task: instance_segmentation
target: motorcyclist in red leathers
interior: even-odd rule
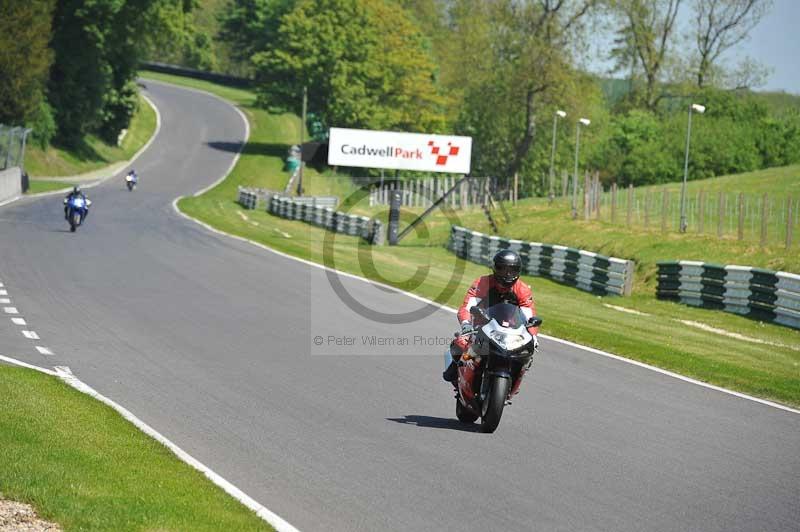
[[[493,274],[480,277],[473,282],[466,295],[457,315],[464,335],[458,337],[451,344],[449,350],[445,355],[447,367],[443,374],[444,380],[453,383],[457,380],[457,362],[468,349],[471,339],[468,334],[473,328],[470,308],[476,306],[487,308],[502,302],[518,305],[527,319],[535,315],[535,305],[530,287],[519,279],[522,264],[521,259],[516,252],[509,250],[502,250],[493,257]],[[534,337],[535,345],[538,348],[538,327],[529,327],[528,331]]]

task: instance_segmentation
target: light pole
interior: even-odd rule
[[[590,120],[585,118],[580,118],[576,125],[576,137],[575,158],[575,162],[573,184],[572,216],[573,220],[577,218],[577,191],[578,169],[579,146],[580,132],[580,125],[588,126],[590,124]]]
[[[551,156],[549,175],[549,200],[551,204],[554,198],[554,160],[556,147],[557,122],[559,117],[563,118],[566,117],[566,113],[561,110],[556,110],[554,117],[553,134]]]
[[[701,114],[705,112],[705,106],[698,104],[692,104],[689,106],[688,117],[688,122],[685,155],[684,175],[681,189],[680,212],[680,232],[685,233],[687,228],[685,204],[688,169],[689,152],[691,131],[692,110],[696,111]]]

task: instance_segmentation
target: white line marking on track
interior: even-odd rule
[[[56,366],[54,371],[49,369],[36,366],[8,357],[0,355],[0,360],[16,365],[39,371],[56,377],[77,390],[94,398],[109,406],[142,431],[167,447],[182,461],[201,472],[215,484],[223,489],[230,495],[244,504],[265,521],[272,525],[278,532],[300,532],[296,528],[248,496],[242,491],[176,445],[129,411],[112,400],[104,396],[77,378],[71,371],[69,367],[61,366]]]
[[[4,312],[8,314],[18,314],[18,311],[16,307],[4,307]]]
[[[457,309],[452,308],[403,290],[349,273],[336,270],[307,260],[292,256],[255,241],[219,230],[180,211],[176,205],[180,197],[171,202],[173,209],[181,216],[198,224],[214,233],[245,242],[285,258],[303,263],[316,268],[330,271],[342,276],[358,280],[397,292],[455,314]],[[711,389],[730,395],[800,415],[800,411],[783,405],[716,386],[681,375],[653,366],[590,347],[540,333],[540,337],[603,356],[625,363],[630,364],[681,380],[688,383]]]
[[[51,350],[46,347],[39,346],[35,346],[35,347],[40,354],[44,355],[53,356],[54,354]]]
[[[27,324],[24,318],[18,317],[12,317],[11,319],[14,324],[19,325],[25,326]]]
[[[0,289],[0,295],[7,296],[8,294],[7,290],[3,289]]]
[[[12,301],[8,298],[0,298],[0,304],[10,304],[11,302]]]
[[[40,339],[40,338],[36,332],[34,331],[27,330],[23,330],[22,333],[26,338],[36,340]]]

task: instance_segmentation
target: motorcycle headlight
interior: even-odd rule
[[[525,342],[523,335],[517,334],[509,334],[498,331],[492,331],[489,336],[502,347],[507,350],[515,350],[523,346]]]

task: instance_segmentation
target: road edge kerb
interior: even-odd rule
[[[252,498],[228,481],[200,462],[120,405],[99,393],[70,373],[67,379],[63,370],[59,372],[36,366],[8,357],[0,355],[0,360],[13,364],[42,372],[59,378],[76,389],[93,397],[110,406],[138,428],[167,447],[182,461],[200,471],[210,480],[239,502],[255,512],[257,516],[280,532],[301,532],[297,528]],[[224,180],[234,168],[249,137],[250,127],[246,117],[236,106],[232,106],[239,114],[245,125],[245,140],[231,164],[222,177],[203,189],[198,194],[202,193],[212,188]],[[155,139],[161,129],[161,117],[157,107],[147,96],[143,96],[156,112],[156,129],[151,138],[128,162],[129,165],[144,152]],[[21,198],[36,197],[58,194],[63,191],[52,191],[28,196],[21,196],[6,203],[1,203],[0,207]],[[213,97],[229,105],[228,101],[205,91],[195,90]],[[84,188],[90,188],[97,185],[115,175],[113,174]]]
[[[125,408],[101,394],[72,374],[68,368],[57,367],[55,371],[26,363],[7,356],[0,355],[0,361],[38,371],[58,378],[73,388],[109,406],[140,430],[166,447],[179,459],[202,473],[212,482],[255,513],[260,518],[272,526],[279,532],[300,532],[295,527],[250,497],[231,483],[189,454]]]
[[[137,160],[140,155],[153,143],[159,132],[161,127],[161,117],[157,108],[150,98],[144,94],[140,94],[156,113],[156,128],[150,138],[129,160],[116,162],[104,168],[93,171],[88,173],[97,173],[105,171],[111,171],[109,175],[96,179],[85,184],[81,184],[81,188],[88,189],[95,187],[118,175],[120,170],[130,165]],[[8,205],[21,199],[38,198],[62,194],[73,185],[69,185],[57,190],[32,194],[22,194],[0,203],[0,207]],[[80,174],[76,176],[58,178],[65,180],[72,179],[79,180],[81,175],[87,174]]]
[[[646,369],[689,383],[782,410],[800,415],[800,410],[784,405],[704,382],[660,368],[608,352],[555,337],[539,333],[542,338],[580,349],[618,361]],[[326,266],[284,253],[261,243],[217,229],[181,211],[178,206],[178,202],[186,196],[179,196],[173,200],[172,206],[177,214],[197,224],[214,233],[251,244],[283,257],[301,262],[322,269],[388,289],[455,314],[458,310],[420,296],[380,282],[375,281],[353,274],[330,268]],[[241,154],[242,146],[231,165],[223,176],[210,185],[193,194],[192,197],[197,197],[225,180],[233,169]],[[249,137],[249,124],[245,116],[237,106],[226,100],[207,91],[191,88],[185,89],[210,95],[224,102],[234,108],[244,120],[247,128],[246,141]],[[163,82],[156,82],[178,87],[179,86]]]

